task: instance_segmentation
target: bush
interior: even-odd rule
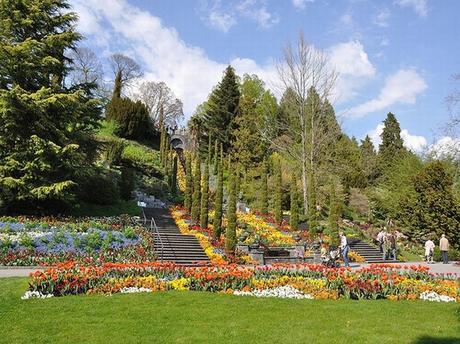
[[[119,192],[116,184],[111,177],[103,174],[95,174],[88,177],[80,183],[81,187],[80,192],[80,200],[88,203],[102,205],[109,205],[117,203],[119,199]]]
[[[106,111],[106,118],[110,121],[114,121],[119,125],[115,132],[118,136],[130,139],[144,139],[148,137],[152,130],[151,129],[152,126],[149,119],[149,112],[146,106],[140,101],[135,102],[128,98],[122,98],[114,97],[108,105]]]
[[[107,144],[106,153],[106,160],[110,166],[113,165],[119,165],[121,164],[122,156],[124,149],[125,145],[124,144],[121,140],[112,140]]]
[[[133,199],[132,198],[132,194],[134,190],[135,182],[135,177],[134,172],[132,168],[124,167],[123,167],[121,171],[121,177],[119,186],[120,190],[120,195],[122,199],[127,200]]]
[[[456,249],[450,248],[448,252],[448,257],[449,261],[459,261],[460,259],[460,250]],[[439,247],[435,247],[433,258],[436,261],[442,261],[441,253],[439,249]]]

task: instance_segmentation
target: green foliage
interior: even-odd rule
[[[74,85],[70,88],[65,87],[63,81],[71,65],[65,56],[63,51],[73,48],[81,37],[75,30],[76,14],[69,11],[68,2],[60,0],[25,0],[21,1],[0,1],[0,204],[8,211],[15,211],[23,207],[31,211],[56,212],[74,201],[78,176],[85,174],[94,159],[96,146],[92,139],[93,130],[98,127],[97,120],[101,113],[99,102],[93,99],[88,85]]]
[[[231,146],[233,139],[233,132],[235,128],[235,118],[238,113],[238,107],[240,95],[238,79],[232,66],[228,66],[225,71],[222,81],[214,88],[207,101],[195,115],[195,123],[200,127],[199,134],[200,150],[205,153],[208,143],[209,135],[218,140],[223,146],[225,152],[227,152]]]
[[[184,199],[184,205],[185,209],[189,212],[191,211],[192,201],[193,188],[192,165],[191,156],[189,155],[190,156],[186,156],[186,187]]]
[[[33,249],[34,245],[33,238],[27,233],[22,233],[20,236],[19,240],[19,244],[24,247],[28,249]]]
[[[296,230],[298,229],[299,221],[299,203],[298,196],[297,181],[294,173],[291,180],[290,201],[290,225],[291,229]]]
[[[171,192],[173,195],[177,195],[177,175],[178,163],[178,159],[176,155],[174,155],[173,162],[173,166],[171,176],[171,185],[170,183]]]
[[[228,193],[227,216],[227,226],[225,236],[225,248],[227,252],[233,252],[235,248],[236,244],[236,180],[235,174],[231,173],[229,177],[228,188]]]
[[[274,203],[273,208],[274,206],[274,211],[275,221],[280,224],[282,220],[282,173],[281,162],[278,158],[274,163],[274,167],[275,171],[274,176],[274,188],[273,192],[274,198]]]
[[[316,191],[315,187],[314,174],[310,171],[308,178],[308,218],[309,230],[312,235],[316,234],[318,225],[318,216],[316,206],[317,206],[316,199]]]
[[[128,200],[132,199],[132,195],[134,190],[135,184],[135,174],[132,168],[127,167],[123,167],[121,170],[121,175],[119,187],[120,191],[120,195],[122,199],[127,200]]]
[[[191,215],[194,222],[198,223],[200,219],[201,192],[201,166],[199,157],[197,154],[195,161],[193,181],[193,185],[192,206]]]
[[[210,160],[208,155],[207,161],[206,159],[205,166],[203,180],[201,196],[201,203],[200,218],[201,222],[200,224],[201,228],[207,228],[208,226],[208,203],[209,181],[209,164]]]
[[[360,145],[362,164],[362,168],[364,177],[367,185],[373,185],[375,181],[378,174],[377,167],[377,155],[375,151],[374,146],[369,136],[366,135],[365,139],[361,141],[361,147]]]
[[[222,154],[222,146],[221,149],[221,158],[217,166],[217,185],[214,204],[213,232],[213,239],[218,240],[222,233],[222,227],[223,205],[223,177]]]
[[[334,245],[338,245],[338,230],[339,232],[338,222],[340,218],[341,209],[339,201],[336,192],[336,185],[333,179],[330,184],[329,199],[329,215],[328,213],[329,234]]]
[[[452,188],[453,184],[452,177],[447,171],[443,163],[439,161],[434,161],[429,163],[417,174],[413,180],[413,184],[415,192],[414,197],[407,198],[401,206],[404,210],[404,222],[409,226],[410,230],[409,234],[420,241],[422,241],[429,235],[434,235],[439,238],[444,233],[452,244],[458,246],[460,242],[460,235],[458,229],[460,225],[460,209],[453,196]]]
[[[132,141],[127,141],[129,142],[125,147],[122,154],[122,160],[128,165],[133,167],[137,170],[148,176],[152,176],[158,178],[162,178],[164,174],[160,159],[159,152],[137,143]]]
[[[149,118],[149,112],[146,106],[140,101],[135,102],[128,98],[122,98],[114,97],[107,106],[106,113],[106,117],[108,121],[115,121],[118,126],[115,134],[121,137],[131,139],[143,139],[148,138],[151,134],[151,124]]]
[[[394,161],[400,158],[403,154],[407,152],[403,145],[403,140],[401,137],[401,131],[399,123],[394,115],[390,112],[384,122],[384,127],[383,131],[381,135],[382,141],[379,147],[378,159],[378,163],[379,171],[385,174],[386,169],[390,168]]]
[[[260,190],[259,196],[260,194],[260,211],[263,215],[268,213],[268,166],[266,161],[264,161],[262,165],[262,169],[260,181],[261,185]]]
[[[109,166],[116,165],[120,165],[122,160],[123,150],[124,152],[125,144],[120,140],[110,140],[106,145],[106,149],[105,153],[106,157],[106,160],[109,165]]]
[[[114,182],[114,176],[104,174],[102,170],[95,169],[92,174],[88,176],[80,182],[79,190],[80,190],[79,198],[84,202],[95,204],[104,205],[111,205],[116,203],[119,199],[119,190],[117,186]]]

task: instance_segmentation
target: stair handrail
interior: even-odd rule
[[[151,220],[151,226],[150,226],[152,231],[154,231],[159,240],[161,248],[161,256],[160,261],[163,262],[163,258],[164,248],[163,242],[157,226],[154,217],[152,217]]]
[[[143,218],[143,224],[145,225],[147,223],[147,219],[145,214],[144,207],[141,207],[142,214]]]

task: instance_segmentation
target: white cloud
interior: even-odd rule
[[[298,9],[305,9],[307,2],[311,2],[310,3],[314,2],[314,0],[292,0],[293,6],[297,8]]]
[[[347,110],[348,117],[361,117],[367,114],[384,109],[395,104],[401,103],[408,104],[415,104],[417,96],[427,89],[427,86],[423,78],[413,69],[402,69],[387,78],[384,86],[377,97],[364,103]]]
[[[424,17],[427,16],[428,12],[427,0],[396,0],[395,3],[400,6],[403,7],[409,7],[413,9],[420,17]]]
[[[340,43],[331,47],[328,51],[330,58],[330,62],[333,67],[339,74],[334,98],[337,98],[339,102],[348,100],[357,94],[357,92],[365,83],[368,80],[374,76],[376,72],[375,68],[370,61],[368,56],[364,49],[363,45],[358,41],[349,41],[351,42]]]
[[[427,143],[426,137],[415,135],[410,134],[407,129],[401,129],[401,138],[403,139],[404,145],[407,149],[417,153],[421,152],[426,147]],[[376,128],[370,130],[367,134],[371,139],[373,143],[377,150],[382,141],[381,139],[381,135],[383,131],[384,127],[384,123],[379,123]]]
[[[387,27],[388,25],[388,21],[390,17],[391,13],[390,12],[387,8],[383,9],[377,14],[377,15],[374,21],[376,25],[383,27]]]
[[[353,26],[354,22],[352,15],[348,13],[344,13],[340,18],[340,22],[345,25],[349,26]]]
[[[237,2],[223,2],[220,0],[212,0],[208,3],[204,3],[200,11],[204,13],[203,20],[209,25],[223,32],[228,32],[230,28],[237,24],[239,19],[243,18],[257,23],[260,28],[266,29],[278,23],[279,19],[278,15],[269,11],[264,0],[241,0]]]
[[[224,32],[229,32],[227,31],[238,22],[236,20],[231,14],[227,13],[223,13],[216,11],[211,11],[209,15],[209,21],[210,25]]]

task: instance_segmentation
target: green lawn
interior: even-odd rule
[[[417,301],[411,302],[369,301],[329,301],[262,299],[194,292],[171,292],[129,295],[118,294],[110,297],[102,296],[74,296],[41,300],[19,300],[27,286],[27,278],[2,278],[0,282],[0,343],[7,343],[393,343],[456,343],[460,341],[459,306],[455,304],[440,304]]]

